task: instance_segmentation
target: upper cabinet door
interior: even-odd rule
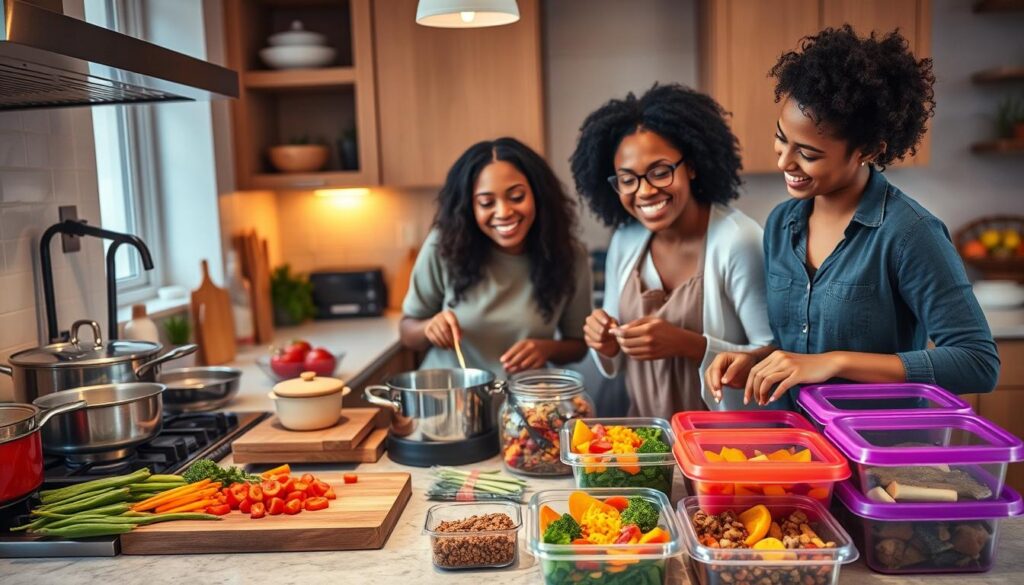
[[[779,107],[774,100],[774,83],[767,74],[781,54],[795,48],[799,39],[818,30],[820,21],[819,0],[813,0],[709,0],[701,4],[702,53],[700,75],[702,88],[720,102],[726,111],[731,112],[730,124],[739,141],[744,172],[765,172],[778,171],[772,144]]]
[[[476,29],[443,29],[420,26],[415,21],[417,0],[374,0],[374,30],[381,175],[383,184],[399,186],[436,186],[442,184],[448,169],[460,154],[475,142],[505,136],[515,137],[544,154],[544,131],[540,29],[537,0],[518,0],[521,20],[513,25]]]
[[[772,141],[780,106],[774,102],[774,80],[768,77],[768,72],[784,52],[798,49],[800,38],[813,34],[828,26],[852,25],[859,35],[865,36],[872,31],[887,32],[899,27],[919,59],[930,56],[930,0],[773,0],[769,2],[758,0],[702,0],[700,4],[701,35],[700,78],[702,89],[717,99],[732,116],[730,124],[739,141],[745,173],[778,172]],[[915,157],[907,160],[902,166],[927,163],[928,154],[928,134]]]

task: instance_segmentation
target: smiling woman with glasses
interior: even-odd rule
[[[740,161],[735,137],[728,128],[721,107],[708,96],[678,85],[655,86],[638,99],[632,93],[623,100],[612,100],[586,118],[571,162],[576,188],[605,225],[616,228],[607,253],[604,306],[589,315],[583,335],[603,374],[611,377],[624,367],[633,415],[667,417],[676,411],[742,407],[741,401],[716,402],[702,390],[702,372],[719,352],[758,347],[772,339],[766,311],[760,226],[727,203],[738,196]]]

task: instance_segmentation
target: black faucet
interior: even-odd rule
[[[43,290],[47,324],[47,343],[60,341],[56,312],[50,246],[53,236],[59,233],[76,236],[90,236],[113,241],[106,253],[107,301],[108,317],[107,338],[113,340],[118,338],[116,277],[114,256],[121,244],[129,244],[138,250],[145,270],[152,270],[154,266],[150,252],[146,244],[138,237],[134,235],[115,232],[87,225],[84,221],[69,219],[49,227],[43,234],[40,240],[40,256],[42,267]]]

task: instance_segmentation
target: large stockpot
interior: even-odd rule
[[[162,345],[154,342],[131,340],[117,340],[104,344],[98,324],[93,321],[81,320],[72,324],[70,342],[52,344],[15,353],[10,358],[10,366],[0,366],[0,373],[13,376],[14,401],[29,403],[40,397],[68,389],[103,384],[156,381],[161,364],[193,353],[198,347],[193,344],[180,346],[161,356]],[[80,342],[77,331],[84,326],[91,327],[93,334],[93,342]]]
[[[390,431],[392,435],[415,441],[453,442],[471,438],[490,432],[495,428],[495,397],[503,393],[505,385],[503,381],[497,382],[491,372],[475,369],[429,369],[401,373],[391,377],[382,385],[367,386],[364,391],[365,398],[373,404],[393,409],[395,413]]]
[[[69,402],[46,412],[36,406],[27,404],[9,403],[0,404],[0,508],[16,502],[35,491],[43,483],[43,451],[41,445],[40,430],[50,418],[56,415],[85,407],[86,403],[82,400]]]
[[[86,403],[85,409],[58,415],[42,432],[42,443],[44,452],[63,456],[71,463],[80,463],[118,459],[130,455],[134,447],[147,441],[162,429],[162,394],[166,388],[163,384],[138,382],[100,385],[65,390],[36,399],[33,404],[45,410],[83,399]]]

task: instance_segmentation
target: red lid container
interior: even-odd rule
[[[758,410],[754,411],[685,411],[677,413],[672,417],[671,422],[672,429],[676,435],[688,430],[743,429],[799,429],[811,431],[815,431],[814,427],[806,418],[795,412],[784,410]]]

